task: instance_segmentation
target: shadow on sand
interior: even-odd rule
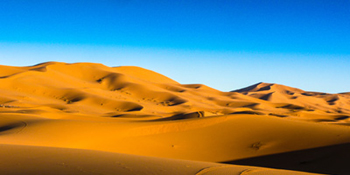
[[[238,160],[228,161],[221,163],[240,165],[245,165],[265,167],[301,171],[316,173],[330,174],[335,175],[348,175],[350,171],[349,161],[350,159],[350,143],[337,145],[310,149],[270,155],[269,155]]]

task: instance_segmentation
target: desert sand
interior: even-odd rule
[[[350,174],[348,163],[350,156],[350,93],[333,94],[307,91],[278,84],[261,83],[229,92],[223,92],[201,84],[181,84],[167,77],[147,69],[132,66],[110,67],[101,64],[89,63],[77,63],[71,64],[56,62],[48,62],[32,66],[24,67],[0,66],[0,174],[163,174],[224,174],[251,175],[280,174]]]

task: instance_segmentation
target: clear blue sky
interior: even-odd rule
[[[168,1],[146,0],[86,0],[82,1],[60,0],[13,0],[0,2],[0,64],[11,65],[28,65],[46,61],[81,62],[99,62],[109,66],[134,65],[154,70],[182,83],[202,83],[224,91],[232,90],[260,82],[278,83],[313,91],[336,92],[350,91],[350,0],[246,0],[236,1],[214,0],[210,1],[202,0],[195,1],[185,0]]]

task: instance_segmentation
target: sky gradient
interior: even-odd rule
[[[53,0],[49,1],[31,0],[13,0],[0,3],[0,64],[22,66],[48,61],[79,62],[99,62],[110,66],[131,65],[140,66],[163,74],[181,83],[202,83],[220,90],[229,91],[259,82],[279,83],[312,91],[320,91],[332,93],[350,91],[350,1],[314,0],[291,0],[279,1],[275,0],[207,1],[158,1],[114,0],[84,1]]]

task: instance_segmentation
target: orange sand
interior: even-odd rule
[[[108,67],[101,64],[83,63],[70,64],[53,62],[27,67],[0,66],[0,156],[0,174],[238,174],[258,175],[263,174],[310,174],[316,173],[327,174],[350,174],[350,167],[346,164],[350,157],[350,118],[350,93],[334,94],[311,92],[276,84],[261,83],[231,92],[222,92],[200,84],[183,85],[169,78],[152,71],[137,67]]]

